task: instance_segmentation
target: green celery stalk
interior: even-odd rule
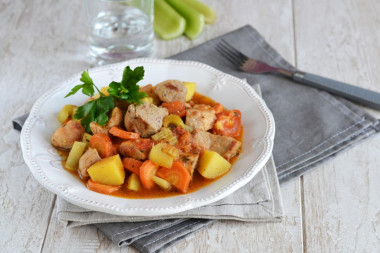
[[[154,29],[157,34],[164,40],[168,40],[176,38],[180,36],[185,32],[186,24],[186,20],[180,15],[164,0],[154,0]]]
[[[217,16],[215,10],[211,8],[202,2],[198,0],[183,0],[185,3],[191,7],[204,15],[206,24],[211,24],[215,22]]]
[[[203,30],[204,26],[204,15],[199,12],[188,5],[183,1],[181,0],[166,0],[177,12],[185,18],[186,22],[186,24],[185,35],[192,40],[199,36]]]

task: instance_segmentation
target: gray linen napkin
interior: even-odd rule
[[[172,57],[176,59],[199,61],[212,66],[220,70],[240,78],[245,78],[249,84],[260,83],[264,99],[272,112],[277,126],[273,154],[279,179],[282,182],[303,174],[312,168],[319,162],[333,156],[341,150],[350,146],[380,130],[379,121],[371,116],[359,107],[341,98],[337,98],[326,92],[299,84],[281,76],[270,74],[262,74],[258,75],[242,72],[222,57],[215,49],[215,45],[222,39],[228,42],[247,56],[266,62],[274,66],[294,70],[295,68],[282,58],[280,54],[273,49],[256,30],[249,26],[245,26],[239,29]]]

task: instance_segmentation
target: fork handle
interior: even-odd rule
[[[293,73],[292,79],[297,82],[316,88],[327,91],[331,93],[345,98],[352,101],[360,104],[366,106],[376,109],[380,110],[380,93],[372,91],[358,87],[334,80],[316,75],[299,71]]]

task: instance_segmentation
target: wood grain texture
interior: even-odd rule
[[[7,123],[1,126],[0,165],[0,249],[6,252],[37,251],[50,252],[135,252],[132,248],[125,247],[120,249],[110,241],[95,228],[91,226],[69,229],[64,228],[57,220],[54,205],[54,195],[40,187],[23,162],[18,141],[18,133],[11,129],[10,119],[27,112],[43,91],[50,88],[74,74],[91,67],[92,64],[88,56],[88,46],[84,23],[85,17],[81,1],[64,1],[54,2],[41,0],[25,1],[2,0],[0,4],[0,53],[1,57],[0,80],[0,102],[3,109],[0,119]],[[255,224],[235,222],[219,222],[210,227],[192,235],[165,251],[170,252],[218,252],[222,250],[228,252],[302,252],[302,241],[300,184],[298,179],[282,186],[285,211],[284,223]],[[193,41],[183,37],[170,41],[155,40],[155,56],[161,58],[175,54],[247,24],[252,24],[289,62],[294,62],[295,55],[293,42],[292,5],[291,0],[281,0],[271,1],[259,0],[242,1],[234,0],[228,1],[206,0],[207,3],[215,8],[218,14],[218,20],[214,25],[208,26],[200,37]]]
[[[304,211],[305,243],[307,252],[380,252],[380,246],[380,173],[379,169],[380,159],[380,138],[378,135],[344,152],[319,166],[310,173],[304,176]],[[380,59],[380,31],[380,1],[373,0],[353,1],[349,0],[327,1],[303,1],[295,0],[295,13],[297,56],[298,68],[347,82],[362,87],[380,92]],[[371,111],[375,116],[380,117],[380,112]]]
[[[86,37],[81,35],[81,29],[72,29],[82,21],[78,11],[82,11],[80,1],[77,3],[65,1],[56,2],[46,1],[6,1],[0,1],[0,106],[1,110],[0,119],[3,123],[0,127],[0,245],[0,252],[39,252],[42,248],[50,217],[55,197],[37,183],[24,162],[20,150],[19,133],[12,129],[11,119],[28,112],[35,101],[43,92],[75,73],[88,67],[88,63],[84,60],[87,52],[81,47],[85,47]],[[79,56],[82,50],[83,55]]]

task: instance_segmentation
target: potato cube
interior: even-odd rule
[[[213,179],[218,177],[224,174],[231,168],[231,164],[229,162],[216,152],[214,151],[205,150],[201,156],[199,161],[198,172],[204,177],[208,179]]]
[[[115,155],[103,159],[97,162],[90,167],[87,171],[93,181],[99,183],[109,185],[120,185],[124,183],[125,175],[124,168],[121,159],[119,155]]]
[[[182,83],[186,86],[187,90],[186,99],[184,100],[188,101],[191,100],[191,99],[193,96],[196,90],[196,83],[194,82],[184,82]]]
[[[138,191],[142,188],[142,184],[140,180],[139,176],[134,173],[132,173],[129,177],[127,181],[127,188],[130,190],[134,191]]]

